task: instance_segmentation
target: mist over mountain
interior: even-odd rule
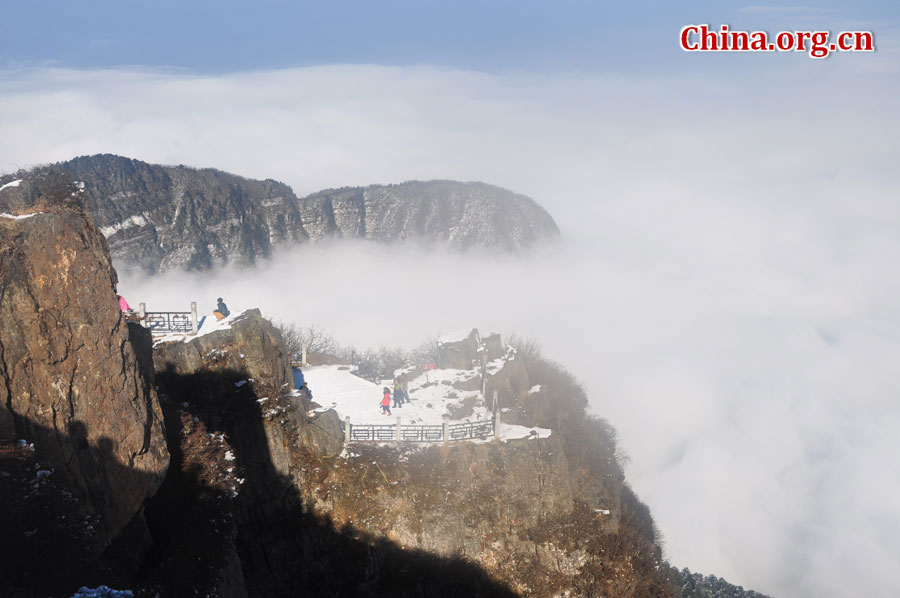
[[[666,562],[652,514],[627,484],[615,429],[605,420],[589,415],[587,392],[565,368],[543,357],[536,343],[505,344],[499,334],[480,335],[476,328],[442,336],[421,355],[392,363],[385,351],[371,372],[378,384],[346,365],[306,365],[294,371],[283,334],[255,309],[202,319],[196,331],[162,329],[125,311],[116,294],[119,282],[102,231],[91,220],[83,187],[52,167],[0,177],[0,349],[0,531],[18,541],[4,543],[0,587],[19,597],[70,596],[78,587],[98,587],[75,595],[113,595],[106,585],[130,588],[125,596],[169,598],[191,594],[241,598],[278,595],[435,597],[476,596],[606,596],[610,598],[765,598],[716,578],[679,571]],[[394,401],[408,389],[405,409],[384,426],[375,406],[381,384],[394,384]]]
[[[203,270],[225,261],[245,265],[270,256],[274,247],[330,238],[355,238],[384,242],[416,239],[446,243],[459,250],[478,245],[513,250],[560,235],[554,219],[531,198],[480,182],[420,181],[321,191],[299,199],[290,187],[278,181],[248,179],[214,169],[196,169],[185,166],[161,166],[109,154],[78,157],[57,165],[85,186],[89,213],[108,241],[113,259],[123,267],[153,273],[176,268]]]
[[[81,585],[129,587],[128,595],[174,597],[191,594],[240,598],[251,596],[472,596],[559,595],[561,590],[600,587],[608,596],[675,596],[649,511],[626,486],[610,425],[586,416],[586,395],[566,372],[503,345],[498,335],[483,343],[475,330],[426,357],[437,369],[413,362],[403,369],[411,397],[405,413],[418,406],[422,416],[461,420],[416,445],[400,437],[400,420],[385,427],[398,433],[388,447],[352,436],[351,413],[362,430],[376,410],[343,408],[343,429],[334,402],[313,403],[308,386],[294,390],[294,373],[281,334],[254,309],[205,320],[190,333],[146,328],[117,300],[117,276],[103,235],[83,208],[84,190],[57,170],[49,168],[0,178],[0,287],[3,297],[0,327],[0,465],[5,482],[0,497],[0,531],[22,543],[4,542],[0,587],[16,597],[69,596]],[[340,384],[365,385],[364,402],[371,408],[381,389],[344,368],[317,371],[302,364],[318,396],[340,394]],[[390,383],[395,374],[390,367],[378,373]],[[490,426],[490,435],[476,436],[476,426]]]

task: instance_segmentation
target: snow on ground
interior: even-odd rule
[[[533,394],[541,391],[541,385],[533,385],[529,390],[529,394]]]
[[[453,343],[465,340],[471,335],[473,328],[469,328],[467,329],[460,329],[443,333],[438,336],[438,344],[449,343]]]
[[[416,366],[410,366],[394,370],[393,374],[395,378],[405,374],[409,377],[416,371]]]
[[[212,313],[200,317],[200,326],[196,335],[188,333],[154,333],[153,336],[154,345],[169,342],[188,342],[194,339],[216,331],[230,329],[232,324],[240,319],[244,316],[245,312],[237,313],[233,312],[227,317],[219,321]]]
[[[509,440],[523,438],[548,438],[551,434],[551,430],[543,428],[532,427],[510,424],[501,424],[499,432],[499,439],[504,441]]]
[[[128,590],[116,590],[103,585],[96,588],[81,587],[73,596],[72,598],[133,598],[134,595],[132,591]]]
[[[380,414],[380,403],[383,393],[383,387],[372,382],[351,374],[348,366],[328,365],[302,368],[304,378],[313,395],[313,401],[321,405],[335,404],[335,409],[342,420],[347,416],[351,417],[351,422],[360,424],[371,423],[385,423],[386,417]]]
[[[486,372],[489,374],[494,375],[502,369],[505,364],[505,360],[503,358],[500,358],[490,361],[485,364]]]
[[[313,417],[318,414],[327,412],[335,408],[334,403],[330,406],[324,407],[320,407],[309,410],[307,413],[308,416]]]
[[[6,213],[0,213],[0,217],[9,219],[20,220],[30,218],[40,212],[31,213],[20,215],[14,215]]]
[[[0,191],[1,191],[9,187],[16,187],[23,181],[20,179],[18,179],[5,184],[1,186],[0,187]]]
[[[328,365],[303,368],[304,377],[313,394],[313,400],[320,405],[332,405],[342,421],[349,415],[352,424],[383,424],[396,423],[397,417],[401,418],[401,425],[411,424],[441,425],[454,407],[461,407],[464,402],[472,402],[474,413],[462,418],[448,419],[448,423],[487,421],[492,417],[480,390],[470,391],[458,390],[451,385],[455,382],[462,382],[473,379],[478,373],[473,370],[437,369],[428,371],[410,380],[408,387],[411,401],[391,410],[392,416],[382,415],[380,404],[385,386],[392,388],[392,381],[377,384],[354,375],[348,366]],[[527,427],[501,423],[499,437],[503,440],[530,437],[546,438],[552,432],[548,429]]]

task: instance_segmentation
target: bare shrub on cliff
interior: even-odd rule
[[[574,471],[581,469],[613,487],[620,485],[624,480],[624,466],[627,462],[627,455],[618,447],[616,430],[607,420],[587,414],[588,398],[586,392],[574,375],[561,365],[540,356],[536,343],[526,343],[525,359],[530,382],[541,386],[548,400],[534,403],[529,416],[533,418],[534,425],[551,428],[562,437],[566,454]],[[521,348],[516,356],[523,355]]]
[[[304,344],[308,353],[320,353],[332,355],[338,355],[340,347],[335,339],[316,324],[305,327],[297,326],[296,324],[279,321],[275,321],[275,325],[281,334],[286,346],[290,352],[293,359],[298,360],[300,359]]]
[[[422,343],[408,354],[409,361],[415,365],[420,365],[426,362],[434,363],[437,359],[437,337],[431,337]]]
[[[542,355],[540,343],[536,339],[529,337],[523,337],[514,333],[510,335],[508,345],[516,349],[518,355],[525,361],[527,366],[541,359]]]
[[[324,354],[344,362],[359,366],[358,375],[371,380],[391,379],[395,370],[436,360],[436,339],[430,339],[411,351],[396,347],[382,347],[375,349],[360,350],[354,347],[341,345],[336,339],[317,324],[304,327],[291,323],[276,320],[274,323],[293,359],[299,361],[305,343],[308,355]]]
[[[399,348],[381,347],[377,349],[368,349],[364,351],[359,351],[354,348],[343,348],[338,351],[340,357],[345,360],[358,366],[358,374],[363,377],[372,380],[392,379],[394,371],[405,367],[411,362],[409,353]]]
[[[435,362],[437,358],[437,338],[431,338],[410,351],[396,347],[381,347],[375,351],[371,349],[364,352],[360,352],[352,348],[342,348],[338,350],[338,355],[349,362],[359,365],[359,374],[370,379],[387,379],[392,378],[396,370],[411,367],[419,366],[427,362]]]

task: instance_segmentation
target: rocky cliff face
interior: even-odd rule
[[[152,273],[173,268],[207,269],[217,262],[228,260],[244,264],[269,255],[274,245],[289,242],[300,242],[309,238],[302,222],[297,198],[289,187],[279,182],[251,180],[212,169],[199,170],[182,166],[171,167],[154,165],[113,155],[98,155],[78,158],[58,165],[76,180],[84,182],[89,211],[95,223],[108,239],[113,260],[127,268],[139,268]]]
[[[609,427],[585,417],[583,393],[567,374],[539,359],[529,360],[504,346],[496,334],[481,344],[477,330],[465,331],[443,343],[447,352],[479,355],[479,343],[494,361],[459,384],[481,386],[482,375],[489,395],[496,396],[503,421],[553,427],[550,438],[416,447],[397,445],[342,444],[342,430],[333,411],[317,409],[304,397],[279,389],[286,365],[286,352],[279,350],[275,331],[255,312],[238,317],[230,329],[186,342],[158,344],[154,353],[159,379],[170,407],[181,411],[169,430],[182,429],[172,454],[232,454],[232,463],[211,456],[202,464],[200,477],[234,498],[220,538],[209,541],[222,547],[220,560],[210,565],[208,582],[218,595],[238,583],[248,595],[286,594],[301,588],[309,595],[330,595],[340,591],[361,595],[452,595],[461,593],[487,595],[674,596],[647,510],[628,489],[615,455],[615,440]],[[455,579],[447,578],[447,567],[454,563],[470,563]],[[186,503],[181,494],[168,502]]]
[[[336,527],[326,511],[315,509],[316,484],[329,476],[332,467],[341,467],[342,430],[334,411],[316,410],[305,393],[292,392],[281,383],[289,364],[276,330],[254,310],[232,318],[231,327],[191,340],[157,343],[154,352],[174,464],[163,488],[147,507],[151,532],[162,541],[145,564],[146,576],[131,581],[135,585],[166,597],[197,593],[221,596],[309,595],[314,596],[513,596],[510,591],[472,563],[409,549],[391,540]]]
[[[459,249],[479,245],[513,249],[530,245],[540,240],[558,236],[559,230],[550,215],[528,197],[488,184],[438,180],[425,182],[414,181],[393,185],[374,185],[362,188],[349,188],[319,192],[301,200],[301,210],[306,228],[315,239],[336,234],[346,238],[361,238],[384,242],[418,239],[446,242]]]
[[[305,415],[312,406],[305,395],[291,392],[293,381],[290,356],[276,328],[261,316],[258,308],[230,317],[230,327],[197,338],[157,343],[152,356],[161,386],[208,408],[204,415],[208,421],[221,417],[231,417],[229,399],[241,393],[241,387],[248,386],[254,396],[262,400],[253,407],[261,413],[267,441],[266,449],[276,470],[286,474],[292,469],[290,449],[299,447],[317,454],[337,454],[342,448],[342,436],[335,412],[323,413],[314,421]]]
[[[311,512],[326,514],[341,529],[352,529],[358,537],[386,538],[404,547],[444,556],[462,555],[519,594],[534,596],[672,596],[675,591],[664,564],[649,511],[628,488],[616,457],[615,434],[605,422],[586,417],[584,392],[564,370],[535,356],[520,355],[508,348],[503,357],[490,362],[483,370],[472,368],[471,379],[452,384],[454,388],[480,386],[482,374],[488,397],[496,396],[501,422],[553,428],[551,437],[422,447],[354,444],[341,459],[308,459],[293,478]],[[470,354],[480,335],[475,330],[446,339],[438,349]],[[501,341],[490,335],[491,345]]]
[[[62,567],[44,575],[46,581],[72,572],[97,555],[140,513],[143,501],[160,486],[169,460],[158,401],[147,369],[142,370],[115,296],[116,274],[112,267],[105,239],[82,212],[79,189],[59,173],[46,169],[3,178],[0,193],[0,445],[29,449],[18,457],[34,460],[34,484],[27,496],[20,496],[3,507],[4,540],[19,539],[4,560],[17,580],[36,573],[41,560],[22,559],[34,549],[46,558],[63,550],[69,554]],[[54,522],[40,505],[47,500],[69,504]],[[8,461],[13,470],[24,462],[17,458]]]
[[[559,231],[551,216],[530,198],[491,185],[450,181],[410,182],[394,185],[324,191],[299,199],[288,186],[273,180],[256,181],[210,169],[161,166],[111,155],[96,155],[74,159],[57,165],[79,181],[83,180],[92,218],[108,239],[113,259],[126,268],[140,268],[150,273],[173,268],[205,269],[224,260],[246,265],[269,255],[274,247],[331,237],[364,239],[385,242],[415,239],[444,242],[460,248],[478,245],[514,249],[558,236]]]

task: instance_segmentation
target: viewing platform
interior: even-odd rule
[[[162,311],[158,312],[146,311],[146,303],[139,303],[138,309],[135,313],[135,322],[149,329],[153,333],[170,333],[197,334],[205,319],[198,318],[197,302],[191,302],[191,311],[180,312]]]

